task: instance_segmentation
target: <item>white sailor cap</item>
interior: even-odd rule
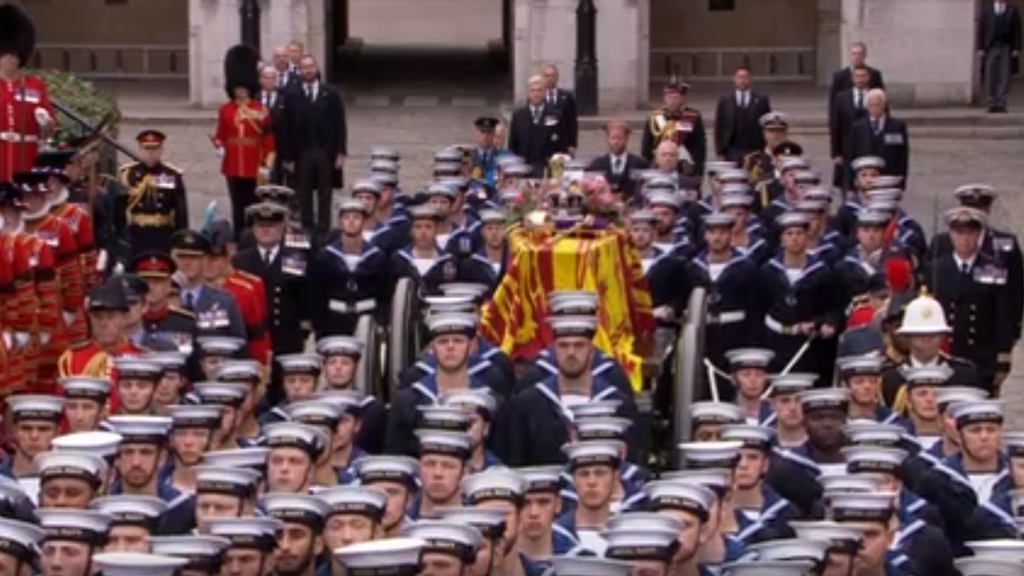
[[[427,186],[424,195],[429,198],[432,197],[442,197],[450,199],[453,199],[457,196],[458,190],[448,182],[439,182],[435,181]],[[457,170],[460,168],[453,166],[453,169]]]
[[[889,522],[895,510],[896,494],[891,492],[881,492],[875,491],[870,493],[854,492],[826,492],[824,497],[828,502],[832,517],[836,522]]]
[[[207,573],[216,573],[220,566],[222,554],[230,547],[231,543],[228,539],[216,536],[196,534],[191,535],[169,536],[151,536],[148,541],[152,553],[185,559],[187,563],[183,568],[183,572],[191,570]]]
[[[893,175],[880,175],[872,178],[868,181],[869,189],[868,191],[869,195],[872,190],[883,189],[889,189],[897,191],[901,198],[903,192],[900,187],[905,179],[901,176]]]
[[[1002,558],[1016,560],[1019,564],[1024,556],[1024,541],[1015,539],[992,539],[988,540],[971,541],[965,542],[965,546],[973,552],[974,557],[995,558]]]
[[[780,229],[785,229],[793,227],[800,227],[807,228],[810,224],[810,220],[807,214],[799,211],[790,210],[778,216],[775,222]]]
[[[716,495],[722,496],[731,485],[733,471],[731,467],[727,468],[690,469],[684,470],[668,471],[662,472],[662,478],[668,480],[701,486],[713,491]]]
[[[550,325],[555,338],[574,336],[579,336],[587,338],[591,338],[596,333],[597,327],[597,320],[594,316],[568,315],[566,316],[554,316],[548,319]]]
[[[58,382],[66,398],[73,399],[88,399],[103,403],[108,398],[111,387],[111,380],[104,378],[91,378],[79,376],[58,379]]]
[[[34,462],[42,483],[51,478],[73,478],[85,481],[91,485],[98,486],[107,475],[108,465],[104,458],[94,453],[66,450],[39,453],[35,456]]]
[[[44,530],[36,525],[8,518],[0,518],[0,553],[25,562],[30,562],[36,558],[38,548],[45,536]]]
[[[419,463],[416,459],[405,456],[391,455],[368,455],[357,460],[354,464],[356,475],[363,485],[371,484],[375,482],[385,481],[413,485],[417,481],[419,474]]]
[[[1010,457],[1024,457],[1024,432],[1014,431],[1004,431],[1002,434],[1002,438],[1004,449]]]
[[[507,220],[505,214],[498,210],[490,209],[484,209],[479,211],[478,218],[481,224],[504,224]]]
[[[631,427],[633,423],[631,419],[618,417],[590,417],[575,420],[574,425],[577,435],[577,439],[581,441],[596,440],[607,440],[623,442],[626,438],[627,432]]]
[[[561,490],[563,482],[562,471],[562,467],[558,466],[535,466],[517,468],[516,470],[525,480],[527,493],[552,492],[557,493]]]
[[[163,444],[166,440],[173,422],[172,418],[160,416],[142,415],[115,415],[107,418],[106,422],[108,423],[112,432],[122,435],[122,444],[129,443],[150,443]]]
[[[213,379],[219,382],[239,382],[248,384],[257,383],[262,379],[263,367],[256,360],[232,359],[223,362],[217,367],[213,375]]]
[[[170,372],[180,372],[186,367],[188,360],[188,355],[178,351],[162,351],[147,353],[142,356],[145,359],[153,361],[159,364],[165,373]]]
[[[253,495],[256,487],[262,476],[258,471],[244,467],[228,467],[221,464],[213,464],[206,463],[192,467],[196,477],[196,493],[203,493],[220,494],[238,497],[248,497]],[[204,462],[209,460],[208,453],[204,458]]]
[[[622,528],[607,527],[599,534],[606,544],[605,558],[627,561],[652,560],[659,561],[669,561],[675,553],[678,539],[681,530],[674,530],[638,522],[636,527]]]
[[[754,202],[753,196],[746,194],[725,194],[721,196],[719,203],[722,210],[730,208],[749,208]]]
[[[415,432],[418,442],[420,456],[432,454],[452,456],[463,460],[469,457],[471,443],[469,433],[449,430],[416,429]]]
[[[492,393],[488,388],[470,389],[466,389],[443,393],[438,400],[442,406],[452,406],[461,408],[464,410],[471,410],[488,420],[492,418],[497,408],[497,401]]]
[[[244,348],[246,344],[245,340],[240,338],[223,336],[204,336],[196,339],[196,343],[200,352],[204,356],[230,357],[236,354]]]
[[[438,553],[454,555],[465,564],[470,564],[475,560],[476,552],[483,546],[483,536],[477,528],[447,520],[419,520],[403,528],[403,535],[409,537],[423,540],[426,544],[422,551],[426,553]]]
[[[750,448],[760,450],[770,450],[775,436],[775,432],[773,428],[765,426],[746,424],[731,424],[723,427],[720,433],[721,440],[726,441],[737,441],[741,442],[744,448]]]
[[[548,560],[558,576],[630,576],[633,570],[633,563],[629,562],[596,557],[574,556],[553,556]]]
[[[801,560],[757,560],[746,559],[722,565],[722,571],[729,576],[804,576],[815,566],[812,562]]]
[[[473,296],[461,295],[443,295],[441,296],[424,296],[423,300],[427,305],[427,311],[430,316],[441,314],[466,314],[475,316],[479,305],[479,300]]]
[[[610,399],[612,400],[605,400],[593,401],[581,404],[574,405],[570,409],[574,420],[589,418],[608,417],[615,417],[621,405],[621,400]]]
[[[329,509],[326,515],[353,515],[366,516],[375,521],[380,521],[386,508],[388,499],[387,494],[381,490],[372,487],[345,485],[327,487],[314,495],[325,503]]]
[[[786,129],[789,125],[790,119],[785,113],[773,111],[762,115],[759,120],[761,127],[767,129]]]
[[[555,291],[548,294],[548,306],[552,314],[558,316],[591,316],[597,314],[598,302],[599,298],[597,292],[586,290],[574,290],[570,291]]]
[[[468,282],[451,282],[442,284],[438,287],[444,295],[456,297],[468,297],[474,299],[481,299],[490,289],[487,284]]]
[[[110,516],[112,525],[141,525],[151,532],[156,528],[168,507],[167,503],[158,497],[132,494],[120,494],[112,496],[105,496],[92,500],[89,508]]]
[[[346,410],[338,403],[325,402],[321,400],[307,400],[290,403],[284,407],[284,411],[292,421],[313,426],[323,426],[331,429],[333,435],[334,429],[341,420]]]
[[[873,446],[892,447],[897,445],[906,431],[902,426],[895,424],[887,424],[868,419],[850,420],[843,428],[844,433],[851,444],[861,446]]]
[[[883,227],[889,224],[892,218],[891,214],[867,209],[861,209],[857,211],[857,224],[862,227]]]
[[[866,169],[882,170],[886,167],[886,162],[883,158],[876,156],[861,156],[853,160],[850,167],[856,172]]]
[[[669,192],[657,190],[646,193],[646,205],[652,208],[657,207],[667,207],[675,210],[679,210],[682,203],[677,194],[673,191]],[[673,189],[676,187],[673,183]]]
[[[364,216],[368,214],[369,210],[366,204],[361,200],[354,198],[347,198],[339,201],[336,205],[336,212],[340,215],[351,213],[359,214]],[[376,189],[378,195],[380,189],[379,185],[371,181],[372,185]],[[364,189],[360,190],[354,189],[352,194],[368,191]]]
[[[709,175],[716,176],[723,171],[732,170],[736,170],[738,167],[736,162],[725,160],[715,160],[706,162],[705,166],[705,170]]]
[[[735,224],[736,220],[735,216],[729,213],[717,212],[713,212],[705,215],[701,218],[705,227],[706,228],[731,227]]]
[[[173,576],[188,563],[188,559],[147,553],[125,552],[111,552],[93,555],[92,560],[104,576],[137,576],[144,573],[148,576]]]
[[[278,422],[265,426],[264,431],[264,437],[266,441],[266,446],[271,449],[287,447],[300,449],[308,454],[314,462],[329,444],[329,439],[320,428],[294,422]]]
[[[830,542],[817,540],[807,540],[796,538],[769,540],[748,545],[745,551],[755,554],[758,561],[779,561],[806,560],[817,563],[825,559],[830,547]]]
[[[722,183],[720,191],[720,195],[743,194],[748,194],[752,191],[749,182],[750,178],[748,173],[744,170],[740,168],[719,171],[714,177]]]
[[[365,344],[356,338],[344,336],[332,336],[319,339],[316,343],[316,352],[325,357],[340,355],[358,358],[363,354],[365,348]]]
[[[885,199],[875,198],[871,198],[863,205],[862,210],[884,213],[894,213],[899,210],[899,200],[890,197]]]
[[[950,408],[958,404],[975,402],[988,399],[988,393],[983,389],[967,386],[940,386],[936,388],[936,403],[941,406],[945,405]]]
[[[477,529],[485,538],[494,539],[501,537],[504,533],[507,514],[502,508],[474,507],[438,507],[431,512],[439,519],[449,522],[468,525]]]
[[[433,158],[435,162],[461,162],[464,156],[463,150],[456,146],[449,146],[439,150],[434,153]]]
[[[780,171],[783,173],[796,170],[807,170],[810,166],[807,160],[799,156],[787,156],[782,161]]]
[[[986,184],[976,183],[974,184],[968,184],[960,186],[954,191],[954,196],[961,201],[976,201],[982,199],[993,199],[997,194],[996,190],[993,186]]]
[[[380,182],[372,178],[364,178],[356,181],[353,185],[351,191],[352,196],[361,193],[369,193],[378,197],[381,194],[382,190]],[[360,211],[365,211],[365,204],[357,200],[361,206]]]
[[[397,163],[386,161],[377,161],[371,164],[370,173],[369,178],[381,184],[383,188],[394,188],[399,183],[399,167]]]
[[[876,202],[890,202],[898,204],[903,199],[903,190],[898,188],[887,188],[875,187],[865,191],[868,206]]]
[[[211,466],[233,468],[248,468],[260,470],[265,466],[270,449],[263,446],[250,446],[248,447],[206,452],[203,456],[203,464]]]
[[[517,502],[521,501],[527,490],[527,480],[514,469],[493,467],[465,477],[461,483],[461,492],[467,504],[473,506],[485,501],[494,500]]]
[[[295,523],[307,525],[314,528],[321,526],[330,512],[330,507],[326,502],[316,496],[310,494],[292,493],[270,493],[262,496],[259,500],[259,506],[269,517],[277,519],[284,523]]]
[[[93,510],[85,510],[66,508],[44,508],[35,510],[35,514],[40,526],[46,533],[45,540],[69,540],[93,543],[100,543],[107,535],[112,518],[107,514]]]
[[[643,486],[643,490],[654,510],[680,510],[694,514],[703,521],[708,518],[708,512],[717,500],[716,494],[709,488],[699,484],[670,479],[666,479],[649,482]]]
[[[953,405],[951,409],[958,428],[977,423],[995,423],[1000,424],[1004,421],[1003,406],[1003,402],[999,400],[989,399],[983,400],[975,400],[964,402],[960,402]]]
[[[712,442],[692,442],[680,443],[677,447],[685,459],[689,467],[700,469],[731,468],[737,463],[739,456],[739,450],[744,446],[742,441],[714,441]]]
[[[511,162],[503,166],[499,166],[501,173],[506,176],[526,178],[532,175],[533,172],[532,167],[524,163]]]
[[[562,450],[567,456],[570,469],[574,470],[582,467],[593,466],[610,466],[617,467],[622,461],[622,444],[616,441],[588,440],[569,443],[563,446]]]
[[[393,162],[398,162],[401,157],[400,152],[395,148],[387,146],[371,146],[370,156],[371,160],[387,160]]]
[[[209,404],[201,405],[172,405],[167,407],[172,422],[171,429],[217,428],[221,422],[223,410],[221,406]]]
[[[808,170],[800,170],[793,175],[794,182],[801,184],[807,184],[816,185],[821,183],[821,175],[815,171],[807,169]]]
[[[945,214],[945,220],[948,226],[953,229],[968,227],[979,228],[984,226],[987,222],[988,216],[984,211],[972,207],[964,206],[960,206],[949,210]]]
[[[645,209],[638,209],[629,213],[628,219],[631,225],[641,224],[652,225],[657,221],[657,216],[651,210]]]
[[[467,432],[470,426],[470,416],[464,408],[455,406],[433,405],[422,405],[415,407],[418,413],[417,424],[417,429],[424,430],[447,430],[459,432]]]
[[[319,355],[310,353],[298,353],[274,356],[276,361],[280,367],[283,374],[287,375],[292,374],[303,374],[313,376],[318,376],[322,368],[322,360]]]
[[[852,524],[841,524],[833,521],[822,520],[818,521],[793,521],[788,523],[800,539],[826,542],[835,547],[848,547],[859,544],[863,537],[864,533],[863,527]]]
[[[333,555],[346,569],[347,573],[353,576],[374,576],[378,575],[399,576],[414,576],[420,573],[420,557],[427,543],[419,539],[400,537],[375,540],[354,544],[333,550]]]
[[[849,390],[844,388],[823,388],[819,389],[807,390],[799,393],[799,399],[802,409],[805,413],[811,411],[833,409],[845,411],[849,402]]]
[[[629,511],[619,513],[609,518],[605,525],[606,530],[669,530],[679,534],[685,527],[683,521],[675,517],[661,514],[656,512]]]
[[[107,460],[111,460],[117,456],[119,446],[124,438],[119,434],[107,431],[91,431],[67,434],[54,438],[51,444],[52,450],[56,452],[64,452],[68,451],[93,454]]]
[[[797,212],[807,214],[812,216],[825,213],[828,209],[828,203],[823,201],[813,200],[805,198],[794,204],[792,209]]]
[[[193,390],[203,404],[212,404],[222,406],[237,407],[241,405],[250,391],[250,385],[237,382],[198,382],[193,385]]]
[[[793,394],[799,394],[812,388],[818,377],[817,374],[793,372],[792,373],[772,375],[769,377],[771,385],[771,396],[777,396]]]
[[[7,398],[6,402],[15,422],[26,420],[41,420],[58,421],[62,416],[65,400],[60,396],[19,394]]]
[[[358,416],[362,408],[373,397],[368,397],[364,392],[354,389],[327,389],[314,394],[312,398],[318,401],[332,404],[337,406],[342,412],[342,416],[350,415],[354,417]]]
[[[886,359],[880,355],[870,354],[865,355],[841,357],[836,360],[842,378],[848,378],[858,376],[877,376],[881,375]]]
[[[992,557],[983,555],[959,558],[954,561],[955,567],[962,576],[1024,576],[1024,565],[1019,558]]]
[[[737,405],[725,402],[703,401],[691,403],[689,410],[693,423],[694,427],[706,424],[728,424],[741,423],[745,421],[745,416],[742,410]]]
[[[727,351],[725,356],[730,365],[730,369],[734,371],[747,368],[767,368],[775,356],[774,351],[768,349],[758,348],[738,348]]]
[[[457,334],[461,334],[470,338],[475,337],[479,321],[478,317],[473,314],[444,312],[446,313],[431,314],[427,317],[426,322],[427,328],[432,338],[436,338],[444,335]]]
[[[118,382],[128,380],[157,381],[161,376],[164,370],[162,364],[156,360],[143,357],[126,357],[113,358],[114,368],[117,370]]]
[[[864,493],[873,492],[879,490],[884,482],[884,477],[878,474],[863,473],[854,475],[846,473],[828,473],[818,476],[818,482],[822,487],[823,491],[829,493]]]
[[[280,520],[264,516],[259,517],[223,518],[210,519],[207,523],[209,534],[229,539],[232,547],[255,549],[266,551],[273,550],[277,544],[277,535],[284,528]]]
[[[867,473],[882,473],[895,475],[897,470],[908,456],[906,451],[895,448],[879,446],[865,446],[848,446],[840,449],[847,463],[847,471],[852,474]]]
[[[822,187],[812,187],[804,191],[801,198],[806,201],[811,201],[824,203],[826,207],[832,202],[833,194],[831,189]]]
[[[916,386],[940,386],[946,383],[953,374],[953,370],[949,366],[942,364],[932,366],[910,367],[900,369],[900,373],[904,378],[908,386],[912,388]],[[976,398],[981,399],[985,398],[984,393]],[[982,393],[981,389],[975,389]],[[936,391],[941,392],[941,389]]]

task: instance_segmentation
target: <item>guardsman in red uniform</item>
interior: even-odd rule
[[[84,320],[79,318],[82,313],[84,302],[84,294],[82,286],[82,274],[78,250],[73,233],[64,222],[51,214],[47,187],[48,177],[46,168],[33,169],[35,176],[34,184],[23,189],[23,200],[25,210],[22,216],[26,232],[34,235],[51,248],[56,262],[56,277],[61,314],[61,321],[46,343],[39,341],[42,353],[37,371],[37,385],[40,392],[52,392],[56,387],[56,362],[63,351],[70,345],[85,341],[86,333],[81,327]]]
[[[95,287],[89,294],[87,309],[91,331],[90,340],[70,347],[61,356],[58,363],[59,377],[64,378],[78,376],[107,379],[113,383],[109,400],[110,404],[108,414],[118,414],[119,405],[116,389],[116,373],[113,360],[117,358],[139,356],[147,351],[132,343],[125,335],[125,324],[129,306],[123,282],[118,278],[111,278]]]
[[[37,158],[36,165],[45,169],[49,177],[47,184],[51,214],[64,222],[71,231],[75,239],[82,273],[83,293],[88,293],[100,280],[97,269],[98,251],[96,246],[93,222],[92,218],[83,206],[70,201],[70,186],[72,182],[68,169],[76,160],[77,151],[63,149],[43,151]],[[84,340],[86,336],[84,314],[80,314],[81,321],[76,336],[79,340]]]
[[[267,322],[267,311],[264,282],[260,277],[235,268],[230,264],[236,251],[235,237],[230,223],[224,220],[219,220],[211,223],[204,233],[210,238],[212,248],[204,263],[204,271],[207,282],[230,293],[234,298],[245,323],[249,356],[268,367],[270,362],[271,348],[270,333],[266,330]]]
[[[225,56],[226,91],[230,100],[220,108],[216,133],[213,142],[222,161],[222,172],[226,180],[232,206],[232,224],[239,235],[246,226],[245,209],[257,202],[256,189],[258,183],[269,181],[271,168],[274,162],[275,145],[271,125],[271,114],[263,104],[252,98],[260,92],[258,68],[259,57],[251,48],[239,45],[230,49]]]
[[[46,242],[36,235],[26,231],[23,214],[27,208],[23,200],[25,190],[37,188],[40,178],[37,174],[27,172],[16,175],[15,180],[16,189],[9,199],[0,206],[5,221],[4,236],[4,249],[5,257],[13,258],[23,280],[19,290],[20,312],[13,321],[16,349],[13,355],[16,361],[21,363],[26,387],[32,391],[41,391],[38,386],[38,374],[40,367],[47,369],[44,363],[43,349],[60,330],[62,321],[61,317],[56,258],[54,251]],[[50,362],[52,372],[53,358]]]
[[[18,330],[23,328],[20,318],[31,313],[24,307],[32,301],[25,299],[26,293],[32,293],[31,282],[32,270],[26,258],[18,258],[16,250],[16,236],[3,231],[4,226],[3,207],[12,205],[19,196],[17,187],[11,182],[0,182],[0,329],[2,329],[2,341],[0,341],[0,379],[0,398],[25,389],[26,385],[23,362],[13,354],[17,348],[28,342],[28,331],[19,334]]]
[[[0,181],[11,181],[15,173],[29,170],[33,165],[41,143],[53,129],[55,116],[45,83],[39,77],[23,75],[21,67],[27,64],[34,50],[35,30],[32,22],[19,7],[9,4],[5,4],[0,7]]]

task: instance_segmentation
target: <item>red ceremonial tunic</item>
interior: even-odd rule
[[[220,108],[214,144],[224,150],[224,156],[222,162],[222,174],[229,178],[257,179],[260,168],[272,166],[274,160],[275,144],[271,126],[270,114],[264,105],[256,100],[242,105],[233,101],[225,104]]]
[[[13,174],[30,170],[38,154],[40,142],[43,136],[35,112],[38,107],[46,111],[54,123],[56,118],[45,83],[40,78],[33,76],[22,76],[12,81],[0,79],[0,181],[12,181]]]
[[[138,357],[146,351],[127,340],[110,352],[104,351],[94,342],[90,341],[68,348],[61,356],[58,363],[58,373],[61,379],[72,376],[78,376],[109,379],[112,385],[109,400],[109,407],[108,414],[117,414],[119,409],[119,401],[116,383],[117,377],[113,359],[124,357]],[[63,395],[63,390],[58,390],[58,395]]]

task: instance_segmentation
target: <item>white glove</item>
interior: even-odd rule
[[[218,159],[223,159],[225,155],[225,152],[223,147],[217,147],[215,151],[216,155],[217,155]]]
[[[44,346],[48,344],[51,338],[51,334],[50,333],[44,332],[39,335],[40,344]]]
[[[30,339],[29,334],[24,332],[17,332],[13,334],[14,340],[14,344],[15,348],[21,348],[25,346],[29,343]]]
[[[47,127],[51,125],[53,121],[52,117],[46,109],[41,107],[37,107],[34,111],[34,115],[37,122],[41,127]]]
[[[675,313],[671,306],[666,305],[655,309],[653,313],[656,319],[665,321],[669,321],[675,319]]]
[[[9,332],[3,332],[2,336],[5,349],[10,350],[14,349],[13,345],[14,343],[12,334]]]
[[[259,178],[264,180],[269,181],[271,172],[270,168],[265,167],[261,167],[258,172]]]
[[[97,272],[103,272],[106,268],[108,263],[109,255],[105,249],[101,249],[99,253],[97,258],[96,269]]]
[[[124,273],[125,269],[123,264],[121,262],[117,262],[119,263],[116,263],[113,269],[113,273],[116,275],[120,275]]]
[[[70,326],[73,324],[76,314],[69,312],[65,311],[61,313],[66,326]]]

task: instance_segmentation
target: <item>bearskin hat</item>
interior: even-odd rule
[[[255,50],[247,46],[237,45],[228,50],[224,59],[226,91],[229,99],[234,99],[234,90],[239,87],[246,87],[249,91],[250,97],[256,97],[260,91],[259,78],[259,57]]]
[[[21,66],[26,65],[33,54],[35,48],[36,38],[35,26],[32,21],[24,11],[17,6],[9,4],[0,5],[0,54],[13,54],[18,57]]]

